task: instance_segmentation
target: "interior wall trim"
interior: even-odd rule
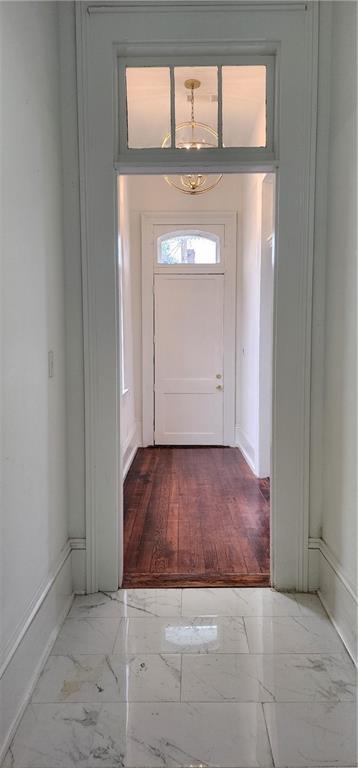
[[[236,445],[239,449],[243,455],[250,468],[256,477],[258,477],[257,470],[254,458],[255,454],[254,448],[249,442],[246,437],[243,433],[240,427],[236,426],[235,433],[235,441]]]
[[[177,230],[193,227],[208,231],[212,227],[219,227],[220,246],[222,250],[222,261],[210,269],[202,266],[202,270],[195,270],[194,274],[224,274],[224,367],[223,374],[225,382],[223,432],[224,444],[233,445],[235,438],[234,430],[235,412],[235,386],[236,378],[235,357],[231,350],[235,350],[237,282],[236,273],[238,260],[241,256],[237,238],[238,222],[238,210],[216,211],[179,212],[167,211],[141,211],[141,258],[142,292],[142,376],[143,380],[142,403],[142,437],[143,445],[154,445],[155,413],[153,393],[154,389],[154,355],[153,340],[155,335],[154,320],[154,307],[155,303],[154,280],[157,273],[165,274],[167,268],[161,269],[155,258],[155,243],[158,231],[155,227],[160,227]],[[172,275],[189,274],[184,266],[178,273],[173,271]]]
[[[122,453],[123,461],[123,482],[126,477],[131,466],[135,456],[138,449],[141,444],[141,424],[138,420],[133,425],[132,429],[123,447]]]
[[[55,642],[62,625],[71,607],[73,596],[72,588],[71,549],[69,542],[67,542],[50,574],[38,590],[20,627],[6,650],[7,654],[2,663],[0,682],[1,718],[0,725],[0,765],[8,749],[45,664]]]
[[[119,2],[86,3],[87,14],[125,11],[127,9],[140,11],[144,7],[156,11],[162,12],[165,5],[165,11],[175,11],[177,7],[195,12],[202,12],[203,3],[205,3],[205,13],[217,10],[217,0],[174,0],[168,3],[168,0],[123,0],[119,0]],[[226,0],[222,4],[220,11],[232,11],[234,7],[244,11],[288,11],[303,12],[307,10],[307,2],[272,2],[269,0],[266,2],[258,2],[254,0],[251,2],[240,2],[240,0]]]
[[[48,594],[55,582],[59,574],[71,553],[71,547],[69,539],[58,557],[56,562],[50,572],[42,582],[37,590],[26,611],[23,619],[19,622],[11,636],[1,656],[0,667],[0,681],[23,639],[31,626],[42,606]]]
[[[84,9],[81,3],[75,3],[76,23],[76,65],[79,155],[80,181],[80,223],[81,245],[83,330],[85,413],[85,525],[87,545],[86,550],[86,589],[91,593],[98,590],[98,575],[97,532],[95,506],[96,494],[95,445],[96,424],[95,413],[95,405],[97,394],[97,385],[94,373],[95,365],[95,351],[90,339],[95,338],[95,296],[94,287],[89,277],[93,268],[90,258],[88,243],[88,200],[89,194],[87,176],[85,171],[89,145],[87,111],[87,26],[81,22]]]
[[[356,586],[346,573],[330,548],[324,541],[322,538],[309,538],[309,550],[318,549],[322,555],[334,571],[336,575],[350,595],[353,599],[356,605],[358,606],[358,594]]]
[[[279,13],[273,13],[271,6],[261,4],[262,17],[250,2],[245,11],[243,5],[227,4],[222,19],[228,32],[222,31],[218,46],[230,44],[234,20],[239,30],[242,45],[251,45],[253,40],[274,42],[277,53],[278,95],[275,108],[280,127],[280,161],[275,154],[274,162],[279,165],[279,181],[276,194],[277,253],[275,278],[274,351],[274,383],[272,483],[274,489],[271,518],[272,584],[279,589],[308,590],[310,396],[313,241],[317,104],[318,32],[319,2],[299,5],[303,12],[285,14],[285,6],[278,3]],[[88,592],[117,588],[122,559],[122,546],[119,527],[120,466],[117,415],[118,385],[118,328],[114,321],[118,314],[116,243],[117,213],[114,168],[117,128],[113,120],[116,108],[115,56],[119,45],[146,42],[168,44],[168,34],[150,16],[150,6],[137,6],[137,19],[130,19],[130,9],[121,17],[107,6],[108,13],[97,19],[88,12],[91,3],[78,2],[76,8],[81,198],[85,386],[86,482],[86,583]],[[200,21],[199,13],[190,14],[190,27],[184,5],[173,3],[175,25],[184,34],[188,27],[194,36]],[[199,52],[211,51],[215,29],[213,23]],[[217,24],[223,5],[217,1],[209,18]],[[286,193],[292,188],[292,173],[297,174],[297,189],[294,196]],[[297,81],[297,100],[290,88],[291,76]],[[291,431],[293,438],[287,446],[287,430]],[[292,131],[297,133],[297,142],[292,142]],[[131,25],[137,28],[134,42]]]
[[[310,553],[316,552],[319,559],[318,566],[318,595],[327,613],[343,642],[355,665],[358,666],[358,596],[356,587],[349,576],[344,570],[329,546],[321,538],[310,538],[309,543]]]
[[[70,543],[71,550],[85,550],[86,548],[86,538],[70,538],[69,541],[69,545]]]
[[[86,538],[71,538],[70,543],[72,554],[71,562],[72,570],[72,587],[75,595],[79,594],[81,595],[86,594]]]

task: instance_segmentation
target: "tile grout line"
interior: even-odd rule
[[[293,706],[310,705],[343,704],[350,704],[355,705],[357,701],[351,700],[339,700],[335,699],[309,700],[290,701],[280,700],[273,701],[237,700],[228,700],[222,699],[211,701],[204,699],[187,699],[178,701],[177,699],[132,699],[122,700],[108,699],[94,700],[93,698],[90,700],[66,701],[53,699],[49,700],[30,700],[28,705],[35,706],[39,705],[42,706],[49,704],[58,706],[60,708],[78,704],[82,706],[90,705],[100,706],[104,704],[127,705],[139,705],[143,704],[156,705],[180,704],[189,705],[202,705],[216,707],[219,705],[223,705],[231,707],[237,707],[237,705],[255,705],[260,706],[267,705],[271,706],[284,705],[295,705]]]
[[[238,651],[230,651],[206,650],[193,652],[186,652],[182,653],[183,656],[191,656],[196,657],[209,656],[238,656],[242,657],[253,656],[322,656],[341,656],[346,657],[345,651],[332,651],[328,650],[318,651],[283,651],[279,652],[275,651],[264,652]],[[50,655],[55,657],[80,656],[103,656],[110,655],[122,657],[137,655],[138,656],[181,655],[180,651],[169,650],[167,651],[141,651],[133,653],[129,652],[112,653],[109,651],[81,651],[54,653]],[[353,663],[348,655],[348,659]]]

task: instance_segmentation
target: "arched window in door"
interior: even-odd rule
[[[187,265],[197,266],[220,264],[220,240],[218,236],[210,233],[197,231],[183,230],[181,231],[167,233],[158,238],[157,263],[164,266],[178,265],[182,266]]]

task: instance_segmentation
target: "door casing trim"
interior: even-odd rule
[[[170,225],[173,230],[191,226],[200,229],[200,225],[208,227],[221,224],[224,228],[224,265],[220,273],[224,275],[224,409],[224,445],[235,446],[235,407],[236,353],[235,343],[236,337],[236,256],[239,245],[237,241],[237,212],[216,212],[167,212],[143,212],[141,216],[142,314],[142,416],[143,445],[154,445],[154,360],[153,347],[154,325],[154,280],[155,268],[154,264],[155,242],[154,227]],[[193,274],[202,274],[209,273],[210,269],[193,270]],[[171,268],[169,274],[175,274],[175,269]]]
[[[297,205],[293,222],[296,232],[292,240],[294,261],[288,250],[288,225],[279,209],[289,209],[287,198],[280,191],[280,186],[287,188],[288,135],[280,136],[280,155],[284,154],[285,164],[277,153],[269,169],[260,164],[257,170],[267,171],[277,168],[276,217],[277,253],[281,268],[275,273],[274,360],[273,465],[274,487],[277,487],[279,462],[286,464],[284,432],[291,428],[289,439],[295,442],[296,461],[290,465],[291,503],[287,485],[282,485],[282,466],[280,470],[279,506],[275,492],[272,501],[271,555],[273,587],[307,591],[308,578],[311,338],[313,250],[317,108],[319,2],[298,4],[275,3],[275,14],[268,3],[255,8],[239,3],[225,7],[225,16],[234,13],[240,39],[258,39],[265,32],[267,43],[278,42],[277,83],[284,70],[283,61],[290,64],[284,76],[286,95],[288,77],[295,74],[291,43],[300,62],[299,97],[301,120],[295,123],[294,131],[299,137],[300,166],[296,165]],[[78,2],[75,7],[76,19],[80,168],[81,230],[85,388],[85,468],[87,592],[116,589],[122,578],[120,532],[122,471],[119,456],[119,411],[117,398],[119,369],[118,306],[116,243],[117,220],[115,163],[109,159],[112,148],[114,113],[103,121],[103,106],[116,85],[113,81],[103,80],[99,91],[96,79],[100,70],[109,72],[115,61],[115,44],[114,17],[121,30],[120,14],[130,12],[119,4],[105,7],[106,13],[90,14],[94,7],[90,2]],[[283,323],[283,288],[288,281],[291,286],[296,273],[296,292],[292,297],[294,351],[289,352],[288,326]],[[185,13],[185,5],[173,1],[169,14]],[[101,22],[101,35],[94,35],[91,26],[97,18]],[[245,171],[245,164],[237,162],[227,172]],[[283,362],[285,350],[294,366],[290,375],[288,364]],[[281,376],[283,365],[289,382],[277,376],[277,362]],[[276,107],[281,112],[282,88]],[[284,244],[289,266],[284,266]],[[142,15],[151,7],[141,4]],[[218,1],[215,11],[220,15],[221,7]],[[163,25],[164,4],[159,19]],[[99,119],[102,127],[97,141]],[[277,312],[277,293],[281,296]],[[105,308],[102,299],[105,294],[107,304]]]

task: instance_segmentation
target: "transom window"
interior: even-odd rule
[[[178,63],[163,65],[163,60],[158,59],[158,64],[146,62],[145,58],[119,60],[120,106],[119,136],[120,153],[130,157],[143,150],[160,151],[162,156],[178,156],[177,150],[196,162],[207,153],[219,150],[229,158],[233,149],[257,151],[269,153],[273,151],[273,123],[274,55],[222,57],[222,62],[214,65],[209,63],[184,66],[182,58]]]
[[[220,263],[220,257],[219,238],[214,235],[205,234],[195,231],[170,233],[158,238],[157,263],[161,265],[211,265]]]

